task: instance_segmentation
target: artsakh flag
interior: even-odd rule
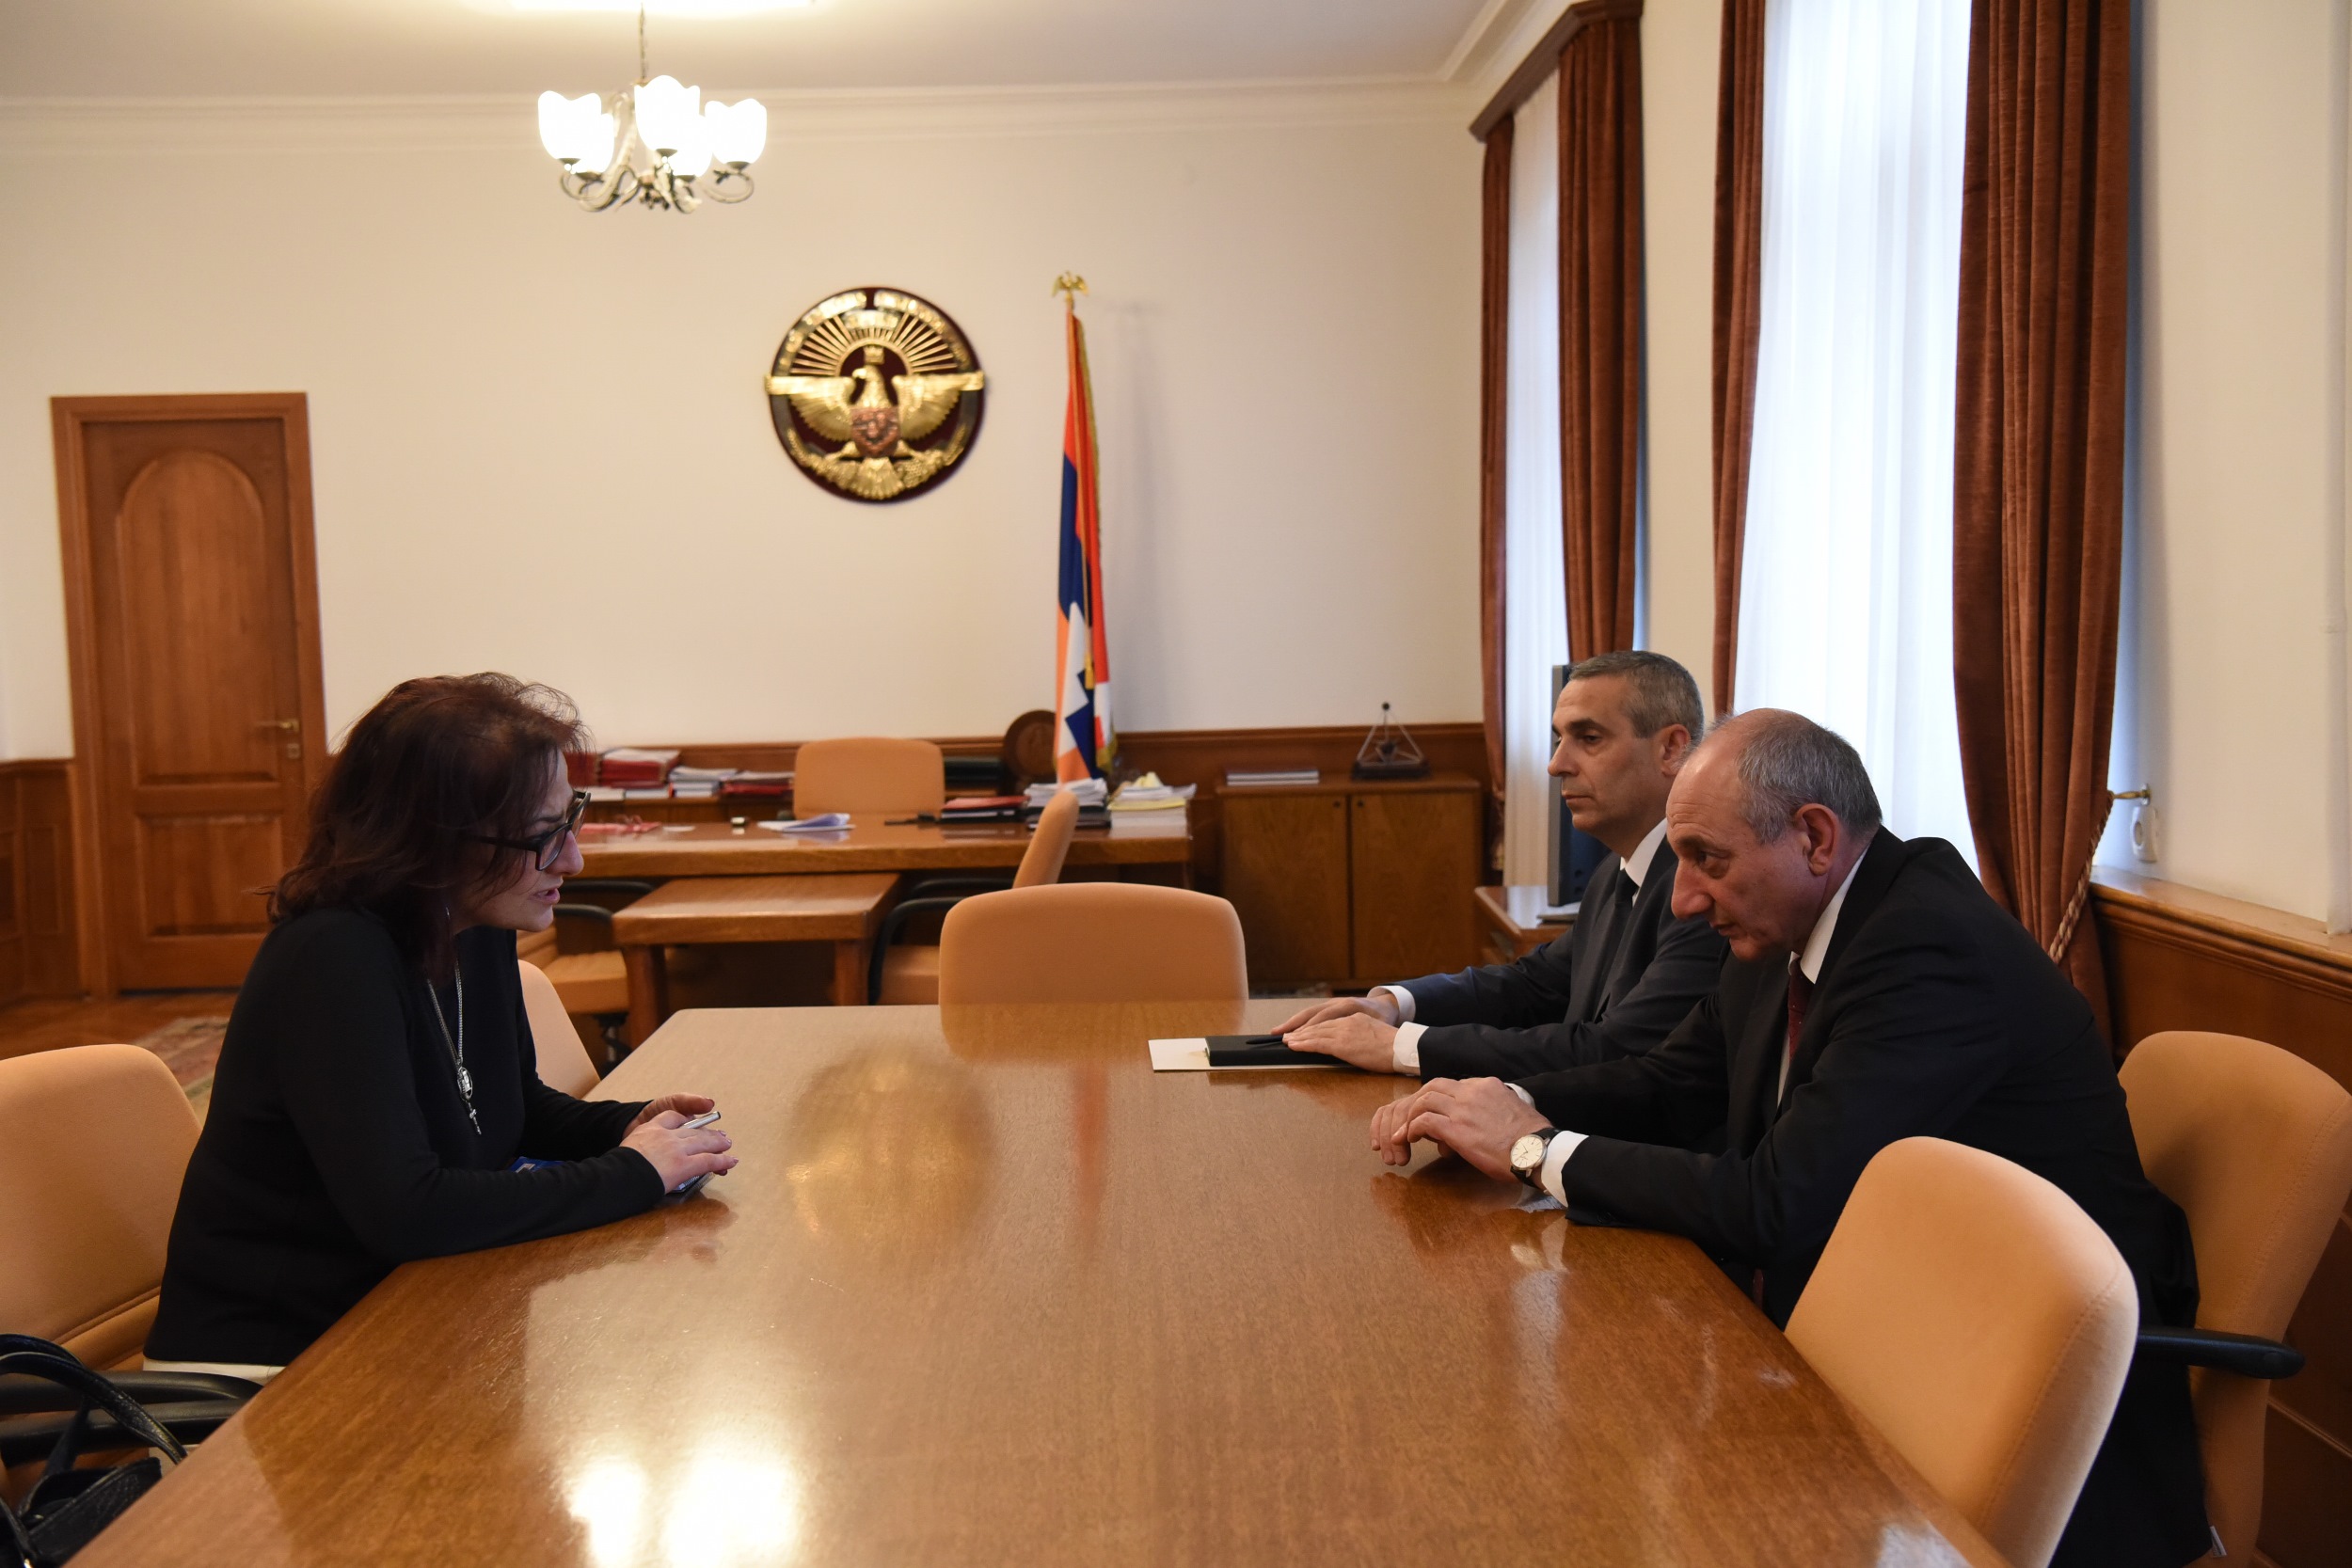
[[[1069,387],[1062,475],[1057,618],[1056,765],[1057,779],[1065,784],[1100,776],[1116,756],[1116,739],[1110,716],[1106,640],[1104,623],[1095,433],[1083,329],[1074,313],[1074,299],[1067,298]]]

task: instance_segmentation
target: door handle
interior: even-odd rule
[[[299,732],[302,722],[297,719],[287,718],[259,721],[255,727],[260,729],[288,732]]]

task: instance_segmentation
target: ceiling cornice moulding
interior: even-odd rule
[[[731,99],[742,90],[755,93],[770,109],[771,145],[975,135],[1043,135],[1074,131],[1303,127],[1354,124],[1459,124],[1481,102],[1470,86],[1419,77],[1343,80],[1007,87],[788,90],[707,85],[706,92]],[[151,155],[259,151],[457,150],[539,147],[535,103],[523,94],[395,98],[143,99],[0,99],[0,118],[20,151],[56,155],[133,152]]]

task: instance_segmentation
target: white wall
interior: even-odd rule
[[[1384,699],[1408,722],[1475,720],[1480,710],[1475,588],[1478,148],[1463,130],[1475,105],[1454,87],[1368,86],[812,97],[786,100],[751,202],[690,215],[580,213],[558,197],[526,103],[0,107],[0,130],[31,150],[0,172],[0,758],[72,751],[47,400],[51,395],[299,389],[310,394],[328,720],[340,729],[395,680],[423,672],[504,667],[568,689],[607,741],[762,739],[849,732],[987,733],[1052,698],[1052,610],[1064,385],[1057,272],[1085,273],[1101,437],[1111,666],[1125,728],[1369,722]],[[796,314],[831,292],[873,281],[911,288],[958,317],[991,376],[985,425],[961,471],[927,498],[873,508],[822,494],[791,467],[771,432],[759,377]]]
[[[2328,913],[2331,854],[2329,777],[2344,762],[2331,747],[2328,574],[2344,529],[2344,255],[2343,0],[2280,0],[2255,7],[2200,0],[2142,0],[2137,592],[2137,682],[2122,719],[2117,785],[2155,787],[2161,854],[2151,874],[2318,918]],[[2106,858],[2133,864],[2111,832]]]

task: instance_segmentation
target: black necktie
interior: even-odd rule
[[[1577,983],[1576,1013],[1587,1022],[1597,1022],[1604,1014],[1609,1000],[1605,991],[1616,951],[1630,922],[1629,916],[1636,886],[1620,866],[1601,890],[1587,888],[1582,910],[1590,911],[1593,924]]]

